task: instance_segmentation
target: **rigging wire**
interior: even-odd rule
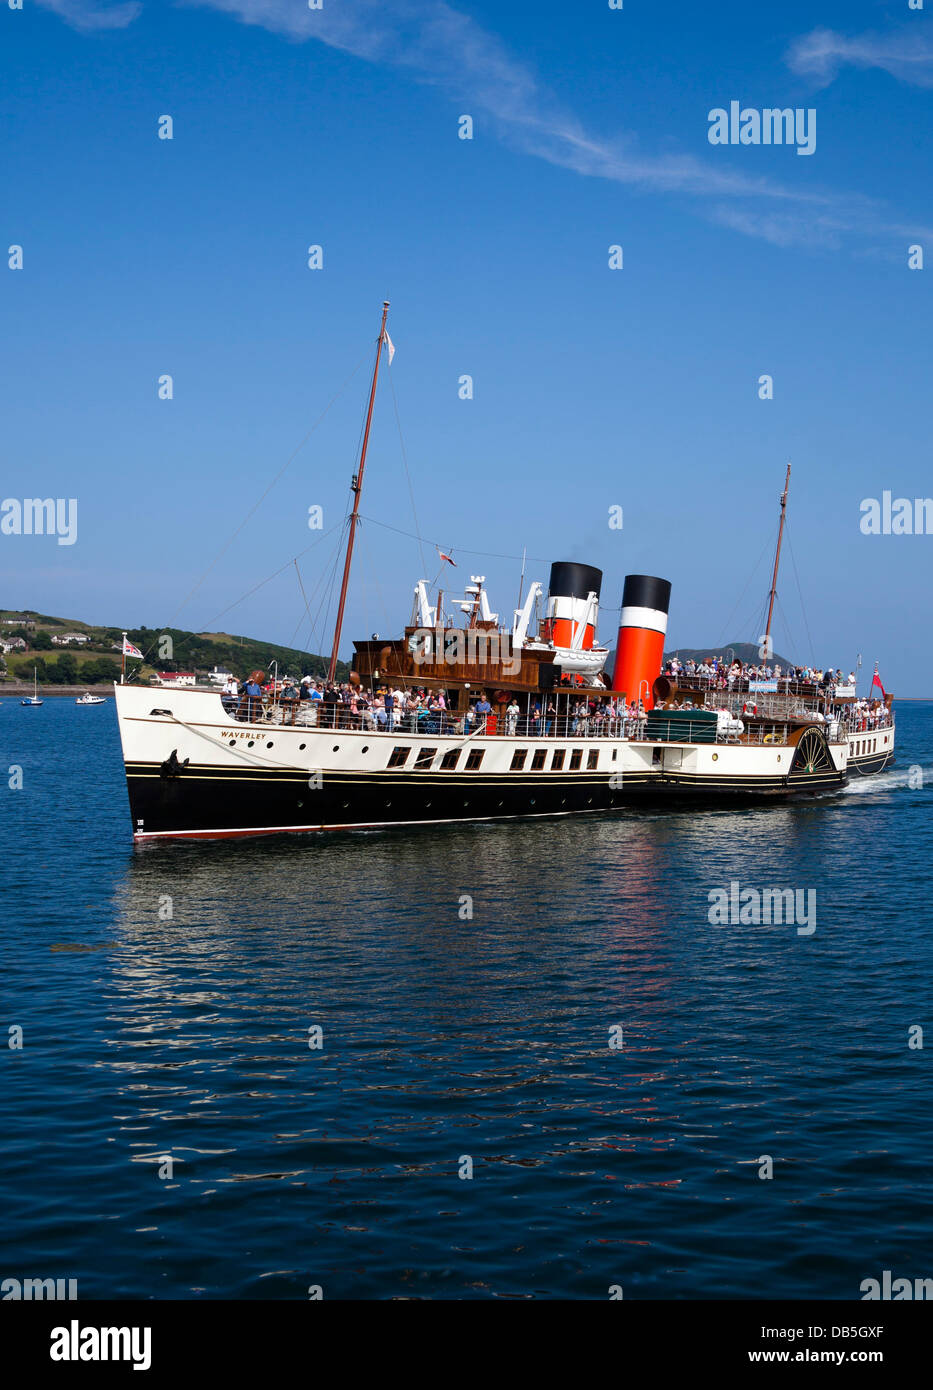
[[[787,528],[786,527],[788,538],[788,547],[790,551],[797,589],[806,632],[809,649],[809,660],[811,664],[815,664],[815,649],[809,627],[806,608],[803,597],[794,551]]]
[[[340,555],[342,547],[343,527],[335,550],[328,588],[322,594],[321,603],[318,610],[318,617],[321,618],[321,611],[323,607],[322,631],[329,627],[330,612],[337,583],[337,574],[340,561]],[[345,524],[353,525],[352,517],[348,516],[345,520]]]
[[[311,646],[319,640],[315,637],[325,600],[329,603],[333,588],[335,574],[342,546],[343,522],[338,530],[338,534],[329,570],[327,564],[323,567],[318,579],[312,590],[312,599],[317,596],[319,589],[321,594],[317,609],[315,614],[308,613],[310,624],[306,650],[311,651]],[[330,589],[323,588],[330,572]],[[301,618],[296,633],[300,630],[305,618]],[[323,642],[323,627],[320,641]],[[323,651],[317,654],[324,656]]]
[[[245,526],[285,472],[330,410],[352,381],[365,359],[364,354],[329,402],[250,511],[174,614],[168,626],[173,622]],[[330,528],[292,559],[247,591],[213,618],[208,630],[227,613],[294,564],[303,596],[304,590],[296,561],[337,530],[341,533],[351,514],[348,508],[342,522]],[[297,635],[305,620],[303,615],[293,636],[292,643],[297,639]],[[312,640],[317,620],[311,619],[310,641]],[[338,535],[338,543],[335,553],[334,568],[339,555],[340,539]],[[191,641],[184,638],[179,645],[183,647]],[[311,618],[307,601],[305,596],[307,617]],[[156,640],[147,649],[145,655],[149,654]],[[361,421],[360,434],[361,440],[364,426]],[[320,580],[312,592],[312,597],[319,586]]]
[[[796,665],[796,657],[795,642],[787,616],[784,612],[783,608],[778,600],[779,609],[784,623],[785,633],[788,643],[788,651],[794,653],[793,657],[789,657],[788,661]]]
[[[214,631],[214,624],[248,598],[280,575],[301,557],[313,549],[331,534],[339,528],[339,522],[318,537],[300,552],[298,556],[287,562],[265,578],[254,585],[213,617],[203,631]],[[182,638],[175,647],[176,652],[190,645],[191,639],[198,634],[192,634],[188,637]],[[147,650],[147,654],[152,650],[153,642]]]
[[[761,646],[764,635],[764,630],[767,620],[767,611],[770,599],[770,590],[769,596],[763,600],[757,611],[757,616],[755,621],[753,627],[758,629],[757,640]]]
[[[721,647],[725,639],[725,633],[729,628],[747,593],[752,581],[755,577],[768,548],[768,542],[766,541],[753,569],[749,574],[743,589],[723,627],[723,634],[718,645]]]
[[[364,572],[364,592],[369,590],[370,586],[366,584],[367,577],[372,574],[371,586],[372,590],[378,597],[378,602],[385,619],[387,633],[392,631],[392,622],[386,606],[386,598],[384,589],[379,579],[377,570],[370,571],[368,564],[369,557],[363,547],[362,564]],[[367,611],[366,618],[371,615]]]
[[[313,634],[313,622],[310,611],[309,600],[304,587],[297,558],[293,561],[299,586],[305,608],[305,614],[300,618],[289,645],[294,648],[299,633],[304,623],[306,615],[311,627],[311,631]]]
[[[522,556],[472,550],[457,546],[450,546],[447,550],[454,550],[461,554],[509,560],[521,560]],[[415,533],[411,533],[360,513],[360,519],[420,542],[423,538]],[[542,557],[529,556],[526,558],[539,563],[546,564],[547,560]],[[430,544],[436,545],[436,542],[430,541]]]
[[[312,425],[253,506],[203,573],[200,578],[173,614],[167,626],[171,627],[180,613],[187,605],[223,556],[228,550],[266,498],[276,485],[299,453],[353,379],[367,356],[364,354]],[[158,638],[158,634],[144,655],[148,656]]]
[[[334,531],[339,528],[339,524],[335,524],[302,551],[275,571],[253,586],[225,608],[214,617],[206,630],[213,630],[213,624],[218,621],[234,608],[251,596],[285,571],[299,558],[318,545]],[[183,644],[187,639],[183,639]]]

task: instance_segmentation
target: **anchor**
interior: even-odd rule
[[[180,773],[188,764],[190,760],[187,756],[183,762],[179,762],[177,755],[177,749],[173,749],[168,759],[160,765],[160,776],[163,778],[176,778]]]

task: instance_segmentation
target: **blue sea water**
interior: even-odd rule
[[[0,1277],[76,1277],[80,1297],[305,1297],[318,1284],[326,1297],[605,1298],[614,1284],[629,1298],[858,1298],[863,1278],[933,1276],[931,932],[933,704],[898,710],[898,768],[830,798],[760,809],[628,812],[615,816],[342,835],[133,847],[114,711],[51,698],[38,710],[0,704],[0,883],[5,914],[0,963]],[[709,925],[709,892],[730,884],[815,890],[816,928]],[[927,1050],[907,1046],[915,1025],[931,1034]],[[23,767],[23,788],[8,787],[10,765]],[[24,1029],[21,1051],[5,1046],[14,1026]],[[323,1028],[323,1048],[308,1048],[312,1027]]]

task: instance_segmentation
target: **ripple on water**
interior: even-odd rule
[[[306,1298],[313,1283],[333,1297],[605,1297],[609,1284],[623,1283],[627,1297],[857,1297],[859,1281],[885,1267],[916,1274],[929,1248],[933,1207],[925,1157],[933,1110],[922,1051],[909,1049],[909,1028],[929,1018],[931,823],[924,794],[901,768],[814,803],[697,814],[683,811],[407,832],[131,849],[112,709],[91,729],[66,702],[47,701],[44,721],[16,726],[35,795],[1,799],[5,886],[17,912],[5,935],[0,1017],[24,1028],[24,1049],[7,1057],[2,1098],[5,1268],[78,1277],[81,1296]],[[737,878],[743,885],[815,889],[818,930],[804,939],[791,928],[710,927],[707,894]],[[908,709],[899,726],[903,762],[933,772],[933,720],[927,706]],[[458,919],[460,893],[474,897],[473,920]],[[310,1027],[323,1028],[323,1048],[308,1048]],[[172,895],[172,920],[158,916],[165,894]],[[82,795],[61,796],[63,775]]]

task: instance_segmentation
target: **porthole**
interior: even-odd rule
[[[369,747],[368,745],[364,745],[361,750],[364,754],[369,751]]]
[[[249,740],[247,744],[247,748],[252,748],[254,745],[254,740]]]
[[[779,755],[777,757],[777,761],[779,764],[782,760],[782,757],[783,756]]]
[[[307,744],[303,743],[299,745],[299,751],[305,750]]]
[[[304,803],[302,802],[304,801],[298,801],[296,806],[300,809],[303,808]]]
[[[230,748],[235,746],[235,742],[234,738],[229,740],[229,744]]]
[[[339,751],[339,745],[335,745],[331,751],[335,752]]]
[[[536,799],[532,798],[530,800],[530,805],[532,805],[536,804],[535,800]]]
[[[385,803],[387,809],[391,807],[392,804],[390,800]]]
[[[270,749],[274,746],[272,741],[268,742],[267,743],[267,748]]]
[[[348,802],[344,802],[343,804],[343,808],[346,809],[350,806]]]
[[[430,808],[432,804],[431,801],[427,801],[425,804],[425,808]]]
[[[717,761],[719,756],[717,752],[712,754],[712,759],[713,761]]]

